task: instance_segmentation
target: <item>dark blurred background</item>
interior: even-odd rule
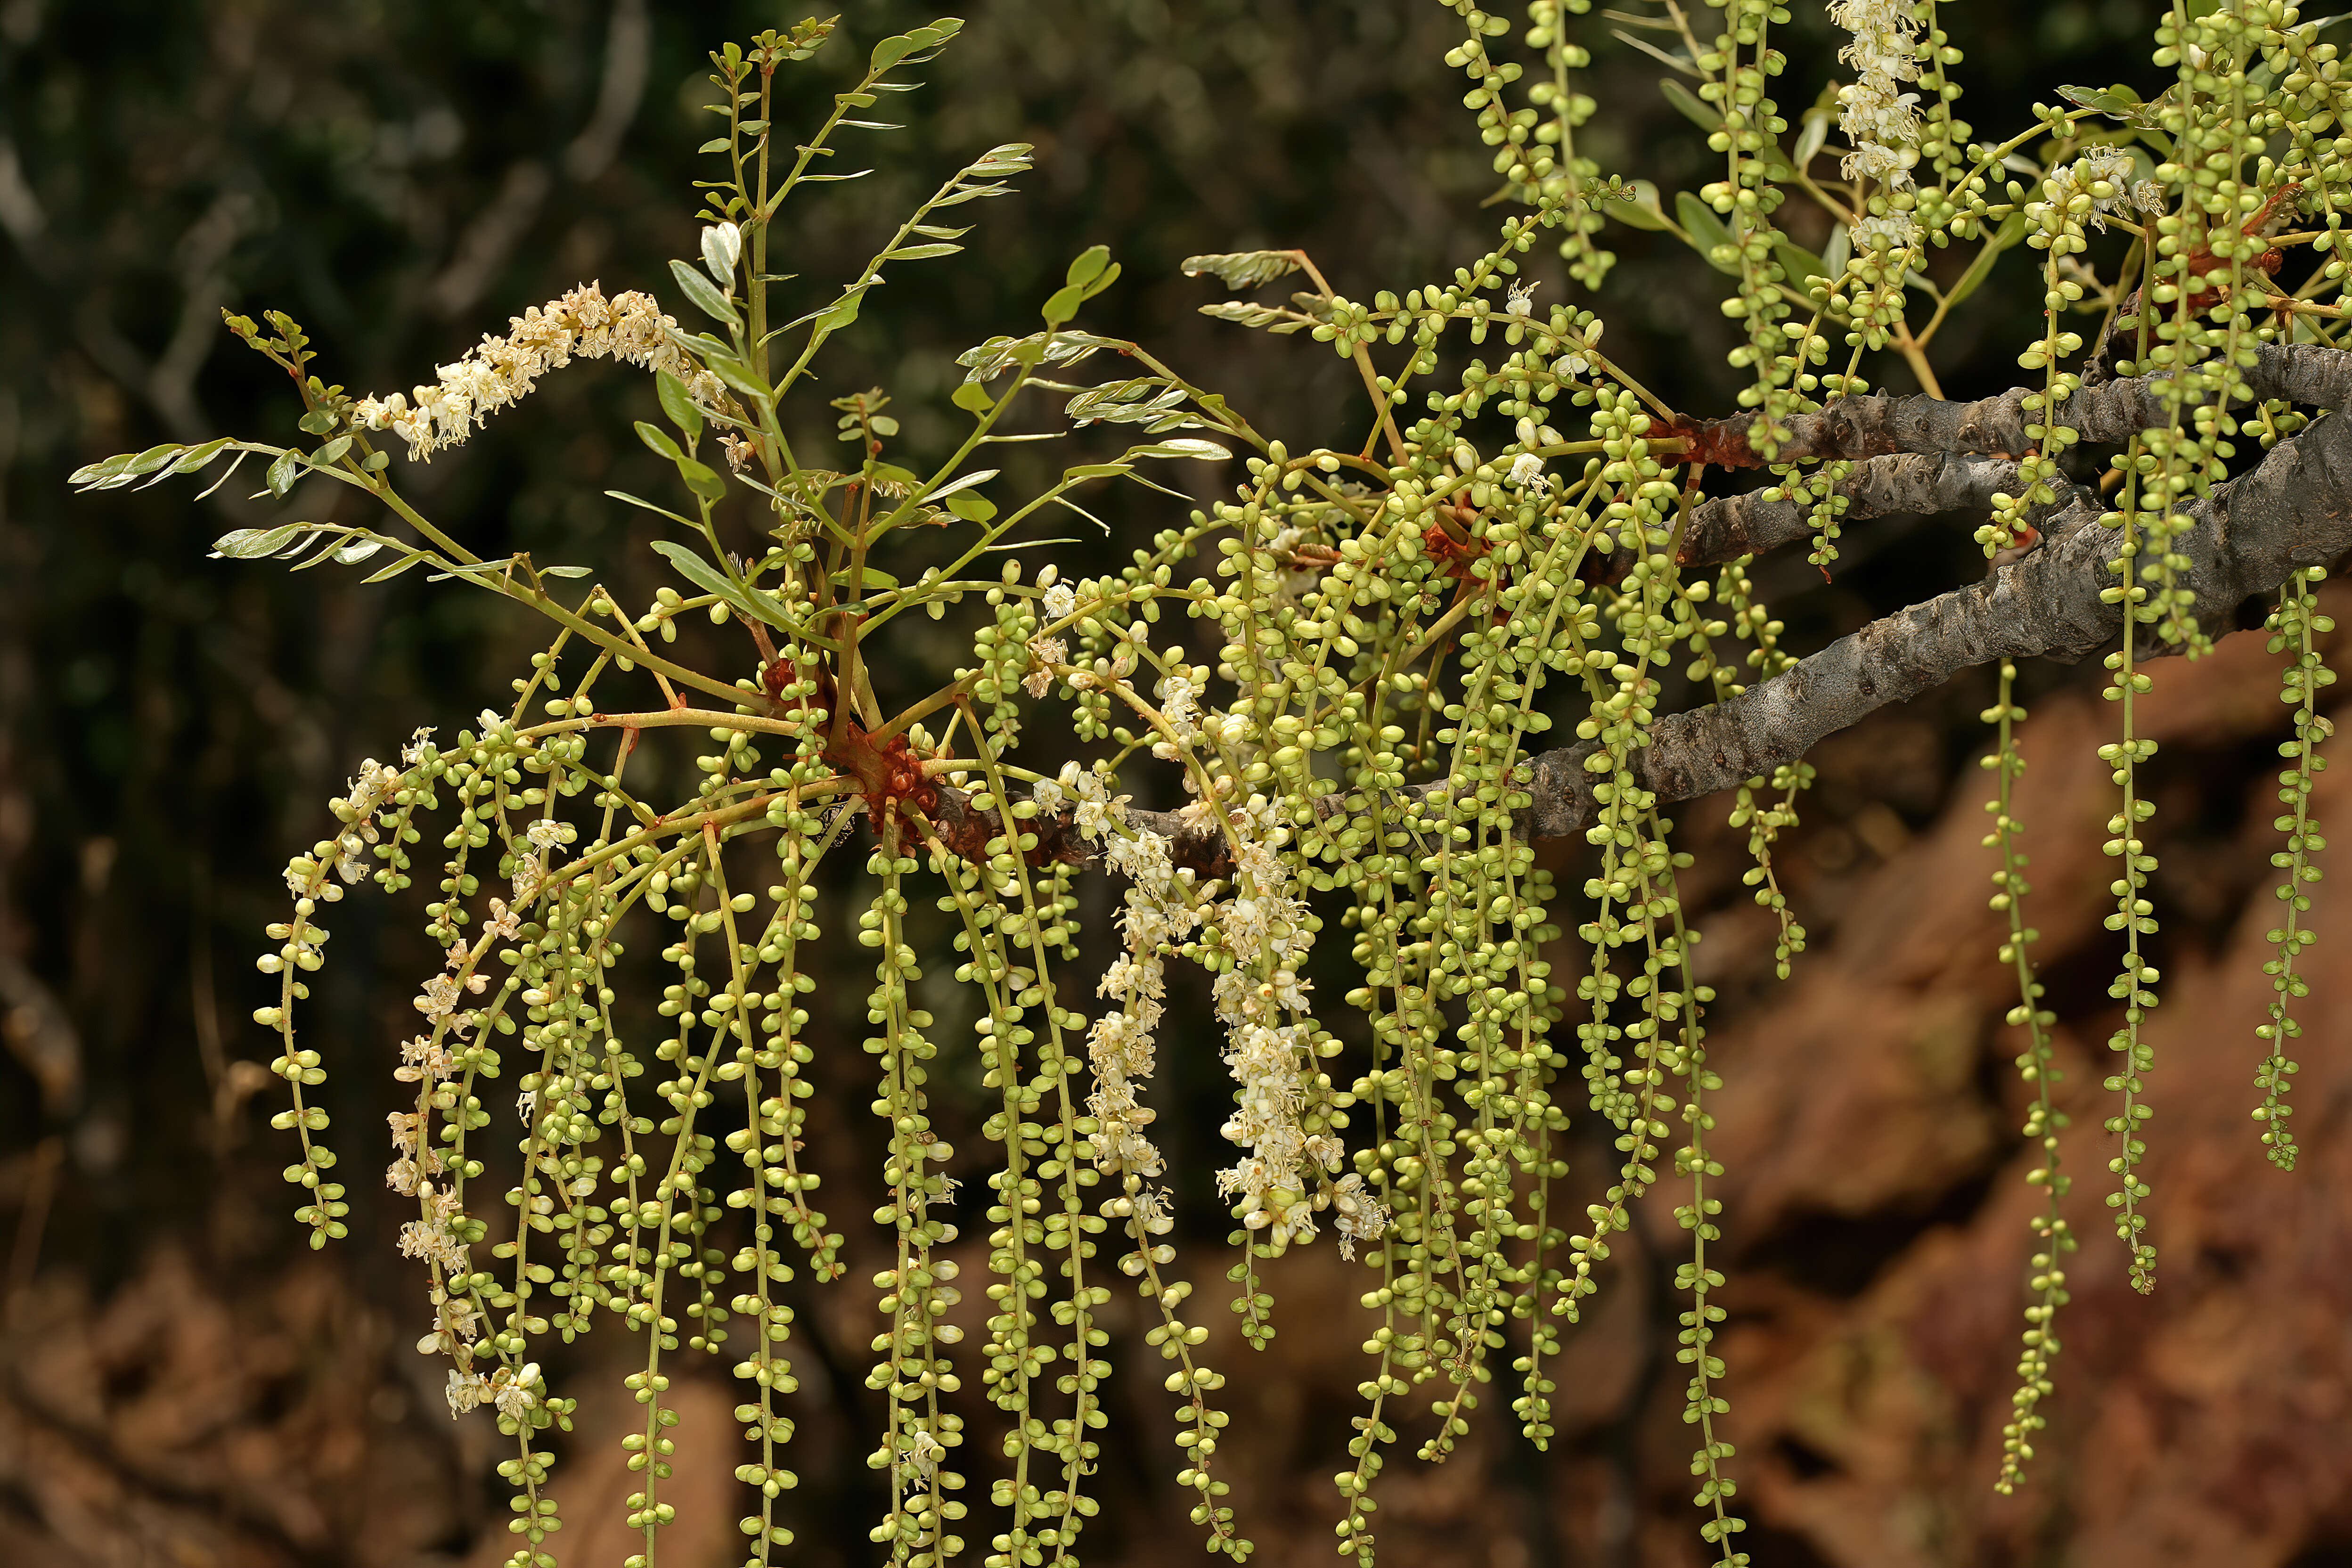
[[[452,1425],[422,1355],[421,1279],[389,1246],[397,1216],[371,1177],[394,1089],[384,1058],[429,953],[407,909],[367,896],[339,905],[305,1039],[326,1054],[353,1237],[313,1256],[292,1226],[251,958],[284,899],[278,873],[362,758],[499,703],[538,634],[487,595],[205,559],[217,533],[304,513],[184,483],[75,499],[65,475],[106,454],[227,433],[290,441],[298,407],[281,376],[220,330],[219,310],[288,310],[311,331],[330,381],[404,389],[516,312],[589,279],[670,296],[665,261],[690,254],[708,49],[799,15],[742,4],[0,0],[0,1563],[68,1565],[495,1563],[509,1548],[487,1417]],[[1719,800],[1685,809],[1724,1073],[1731,1418],[1758,1564],[2352,1563],[2352,1160],[2340,1144],[2352,1078],[2352,963],[2317,959],[2295,1125],[2309,1152],[2292,1180],[2263,1165],[2246,1114],[2263,1001],[2273,751],[2286,731],[2258,639],[2237,638],[2213,661],[2163,670],[2150,712],[2165,919],[2153,1159],[2160,1294],[2133,1299],[2098,1202],[2108,936],[2095,668],[2029,671],[2035,907],[2078,1118],[2075,1290],[2042,1465],[2019,1498],[1991,1496],[2029,1240],[2009,1003],[1985,898],[1979,673],[1833,741],[1781,870],[1816,941],[1782,987]],[[1319,346],[1203,320],[1219,287],[1178,273],[1191,253],[1303,245],[1350,296],[1443,278],[1489,244],[1493,177],[1444,55],[1460,23],[1428,0],[1028,0],[982,8],[898,110],[907,130],[851,138],[842,162],[876,172],[804,204],[772,265],[829,290],[941,179],[998,142],[1037,144],[1019,195],[968,207],[972,251],[903,270],[824,366],[826,395],[887,385],[919,453],[948,433],[954,353],[1029,324],[1071,255],[1103,242],[1127,269],[1087,324],[1142,340],[1294,445],[1357,437],[1350,370]],[[1661,1212],[1635,1231],[1564,1363],[1553,1452],[1520,1444],[1497,1387],[1464,1453],[1441,1469],[1394,1460],[1379,1517],[1393,1563],[1696,1563],[1670,1281],[1677,1237]],[[626,432],[654,404],[642,376],[579,365],[408,482],[422,505],[478,551],[591,564],[629,601],[660,585],[637,514],[600,492],[658,493],[665,477]],[[1237,1420],[1225,1455],[1265,1563],[1322,1561],[1359,1372],[1358,1275],[1320,1247],[1276,1270],[1282,1335],[1254,1361],[1212,1308]],[[2147,5],[1995,1],[1948,9],[1979,134],[2019,127],[2060,82],[2153,84]],[[800,1562],[863,1564],[875,1495],[862,1377],[871,1294],[857,1283],[801,1295]],[[1614,231],[1611,347],[1643,381],[1699,416],[1732,407],[1716,278],[1661,235]],[[1153,1565],[1195,1555],[1164,1400],[1123,1301],[1095,1560]],[[1833,585],[1796,560],[1759,566],[1799,648],[1981,571],[1963,526],[1853,529]],[[1601,15],[1580,21],[1602,109],[1579,142],[1608,169],[1694,189],[1720,165]],[[619,1560],[616,1328],[575,1355],[584,1428],[560,1471],[568,1563]],[[688,1436],[665,1563],[733,1560],[724,1375],[682,1382]],[[2023,255],[2012,256],[1938,346],[1955,396],[2000,390],[2039,305]],[[864,1260],[860,1057],[817,1065],[831,1206]],[[1213,1058],[1170,1052],[1162,1126],[1196,1172],[1214,1163],[1222,1075]],[[860,5],[779,115],[806,121],[873,42],[930,14]],[[1780,100],[1792,123],[1834,73],[1819,8],[1795,6]],[[1108,562],[1172,518],[1175,501],[1129,489],[1066,560]],[[1205,1303],[1223,1217],[1201,1201],[1183,1218]],[[944,636],[905,646],[908,686],[957,656]],[[1587,1139],[1571,1180],[1599,1189],[1610,1152]],[[864,988],[848,956],[824,994],[853,1009]],[[1559,300],[1565,268],[1539,249],[1528,268]],[[2312,921],[2344,934],[2337,879]]]

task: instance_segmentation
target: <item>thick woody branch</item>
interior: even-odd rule
[[[1659,719],[1634,766],[1641,784],[1663,804],[1703,796],[1798,759],[1822,740],[1890,703],[1907,700],[1964,669],[2004,658],[2044,657],[2075,660],[2120,639],[2122,607],[2103,602],[2102,591],[2121,581],[2108,567],[2119,542],[2086,506],[2054,519],[2044,546],[1978,583],[1885,616],[1727,702]],[[2232,629],[2239,605],[2274,589],[2297,569],[2333,563],[2352,550],[2352,419],[2327,417],[2274,448],[2260,465],[2188,510],[2196,521],[2178,545],[2193,563],[2185,577],[2204,631],[2216,637]],[[1580,832],[1594,819],[1586,745],[1536,758],[1532,827],[1540,837]],[[2147,641],[2147,656],[2179,650]]]
[[[1995,493],[2017,493],[2021,489],[2017,459],[1937,453],[1904,453],[1866,459],[1836,488],[1847,502],[1843,521],[1859,521],[1881,516],[1961,511],[1990,513]],[[1685,568],[1716,565],[1813,536],[1813,502],[1801,499],[1771,500],[1777,487],[1702,502],[1692,510],[1676,559]],[[2087,492],[2064,479],[2054,479],[2055,501],[2029,510],[2025,521],[2036,530],[2046,530],[2048,519],[2071,506],[2089,501]]]
[[[1790,420],[1790,439],[1775,454],[1774,461],[1857,459],[1897,453],[2025,455],[2036,445],[2025,428],[2042,418],[2023,406],[2037,390],[2020,386],[1991,398],[1960,403],[1922,395],[1844,397]],[[2260,345],[2243,370],[2246,401],[2281,400],[2336,409],[2352,401],[2352,355],[2324,345]],[[2160,396],[2168,374],[2161,373],[2081,387],[2059,407],[2058,421],[2094,443],[2122,443],[2141,431],[2169,423],[2173,411]],[[1707,462],[1733,467],[1755,466],[1764,461],[1747,442],[1751,417],[1741,416],[1687,427],[1693,448]]]

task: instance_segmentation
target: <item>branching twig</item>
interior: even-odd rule
[[[1912,699],[1963,669],[2005,658],[2048,657],[2073,662],[2116,640],[2121,610],[2101,601],[2114,545],[2092,495],[2076,488],[2061,509],[2042,514],[2043,547],[1978,582],[1881,618],[1726,702],[1658,718],[1635,769],[1661,805],[1707,795],[1788,763],[1883,706]],[[2296,568],[2332,563],[2352,550],[2352,423],[2337,415],[2279,443],[2258,466],[2187,508],[2194,521],[2177,546],[2193,563],[2184,578],[2208,636],[2226,636],[2246,599],[2273,591]],[[1919,397],[1852,399],[1799,421],[1810,438],[1835,442],[1826,456],[1867,456],[1873,441],[1948,441],[1960,450],[2024,447],[2018,392],[1970,405]],[[1883,511],[1984,510],[2014,465],[1928,453],[1866,465],[1849,483],[1857,506]],[[1595,818],[1586,743],[1544,753],[1528,763],[1527,829],[1537,838],[1580,834]],[[1706,563],[1799,536],[1802,510],[1741,497],[1699,507],[1685,563]],[[2352,398],[2352,354],[2322,347],[2260,348],[2247,376],[2255,395],[2326,406]],[[2066,409],[2096,439],[2116,438],[2158,407],[2145,377],[2080,393]],[[1221,837],[1195,813],[1134,812],[1130,821],[1171,837],[1174,860],[1205,877],[1226,871]],[[1037,855],[1079,864],[1099,856],[1064,822],[1039,819]],[[1355,810],[1359,797],[1336,793],[1315,803],[1327,820]],[[1423,801],[1446,788],[1438,780],[1401,790],[1403,800]],[[941,787],[942,812],[960,809],[959,792]],[[2137,650],[2143,658],[2178,650],[2152,641]]]

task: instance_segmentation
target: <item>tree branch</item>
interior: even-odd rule
[[[1640,784],[1664,805],[1710,795],[1790,762],[1885,705],[1910,700],[1965,669],[2005,658],[2048,657],[2072,662],[2119,640],[2123,608],[2103,600],[2117,543],[2095,491],[2060,479],[2060,500],[2033,514],[2045,542],[1985,579],[1880,618],[1730,700],[1657,719],[1633,765]],[[2228,635],[2246,600],[2274,590],[2295,570],[2335,563],[2352,552],[2352,418],[2334,414],[2276,445],[2256,467],[2180,509],[2194,521],[2174,547],[2191,563],[2182,580],[2208,637]],[[1918,397],[1848,399],[1795,421],[1817,456],[1866,458],[1842,487],[1853,515],[1990,510],[1992,493],[2016,487],[2017,463],[1969,454],[2025,448],[2021,390],[1970,404]],[[1711,564],[1808,535],[1807,506],[1758,494],[1711,500],[1695,509],[1681,558],[1685,565]],[[1595,821],[1590,742],[1530,758],[1523,831],[1538,838],[1580,835]],[[2245,376],[2252,396],[2330,407],[2352,399],[2352,354],[2319,346],[2260,347]],[[2172,416],[2146,377],[2084,390],[2065,405],[2065,419],[2093,440],[2115,441]],[[1170,837],[1173,861],[1208,878],[1231,870],[1221,835],[1196,813],[1129,812],[1130,824]],[[1036,818],[1037,859],[1091,864],[1100,856],[1065,819]],[[966,794],[940,786],[940,817],[978,830]],[[1361,795],[1336,792],[1315,802],[1318,816],[1327,821],[1361,809]],[[1424,804],[1448,787],[1442,779],[1397,791],[1399,803]],[[2142,629],[2139,658],[2181,652]],[[1943,441],[1948,449],[1905,450]]]
[[[2025,426],[2041,421],[2023,405],[2039,389],[2021,387],[1975,402],[1956,402],[1922,395],[1844,397],[1788,421],[1791,436],[1770,460],[1864,458],[1896,453],[2022,455],[2034,448]],[[2324,345],[2258,345],[2242,371],[2245,391],[2232,402],[2283,400],[2335,409],[2352,402],[2352,354]],[[2124,443],[2140,431],[2168,423],[2173,412],[2160,398],[2168,372],[2081,387],[2059,407],[2059,421],[2092,443]],[[1759,466],[1764,460],[1748,444],[1750,416],[1694,424],[1684,432],[1706,461],[1730,467]]]
[[[1843,521],[1855,521],[1894,514],[1930,514],[1951,511],[1990,512],[1992,495],[2021,490],[2017,459],[1938,453],[1901,453],[1865,459],[1835,490],[1848,500]],[[1745,494],[1706,500],[1693,509],[1676,560],[1684,567],[1717,565],[1813,536],[1812,502],[1795,499],[1772,500],[1777,486]],[[2046,531],[2048,520],[2074,505],[2089,503],[2090,492],[2061,477],[2051,481],[2057,500],[2028,510],[2027,521]]]
[[[2120,638],[2122,607],[2102,602],[2116,542],[2093,507],[2080,500],[2052,521],[2045,545],[1984,580],[1879,619],[1725,703],[1660,718],[1634,767],[1640,782],[1664,804],[1708,795],[1799,758],[1822,740],[1887,704],[1907,700],[1963,669],[2005,658],[2052,657],[2074,661]],[[2197,521],[2178,544],[2192,563],[2184,579],[2208,636],[2227,635],[2243,601],[2276,588],[2295,569],[2332,563],[2352,549],[2352,420],[2335,415],[2279,445],[2253,469],[2185,509]],[[1586,744],[1535,758],[1534,833],[1547,837],[1580,832],[1594,819]],[[2148,639],[2138,649],[2142,658],[2178,652],[2178,648]]]

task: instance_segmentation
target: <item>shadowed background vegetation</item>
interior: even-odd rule
[[[289,1222],[250,955],[284,900],[277,871],[362,758],[507,698],[536,630],[459,587],[205,560],[213,536],[278,516],[236,483],[200,505],[184,485],[69,500],[64,475],[104,454],[231,433],[289,440],[299,405],[277,373],[220,331],[219,310],[286,309],[312,331],[327,379],[373,392],[406,387],[513,314],[587,279],[667,294],[667,258],[690,255],[706,49],[796,16],[747,5],[0,1],[0,1558],[55,1564],[496,1563],[507,1549],[486,1420],[447,1421],[393,1213],[367,1174],[414,979],[436,964],[397,906],[346,904],[310,1017],[355,1197],[351,1241],[314,1258]],[[2350,965],[2315,978],[2294,1179],[2263,1166],[2250,1126],[2273,747],[2286,729],[2259,640],[2237,638],[2210,663],[2156,671],[2163,933],[2154,1225],[2176,1268],[2153,1303],[2134,1300],[2087,1188],[2061,1396],[2035,1486],[1996,1508],[1990,1488],[2014,1349],[2028,1205],[1978,800],[1985,683],[1973,677],[1833,741],[1781,874],[1816,942],[1783,988],[1720,801],[1684,811],[1721,1047],[1735,1437],[1758,1564],[2352,1561],[2352,1224]],[[1296,447],[1356,431],[1353,371],[1319,346],[1203,320],[1218,286],[1179,274],[1188,254],[1299,245],[1350,296],[1442,278],[1488,243],[1493,178],[1443,56],[1459,23],[1429,0],[1024,0],[981,8],[903,108],[907,129],[848,143],[870,177],[821,192],[772,265],[830,292],[922,195],[994,142],[1037,145],[1020,195],[978,207],[968,255],[906,268],[865,310],[826,393],[887,386],[917,452],[943,439],[955,353],[1029,324],[1071,255],[1103,242],[1126,270],[1087,324],[1144,341]],[[1695,1557],[1673,1362],[1672,1240],[1635,1230],[1622,1279],[1571,1340],[1551,1455],[1526,1449],[1498,1397],[1451,1465],[1397,1465],[1384,1538],[1394,1563],[1674,1564]],[[654,406],[645,377],[581,365],[415,478],[412,494],[473,550],[590,564],[629,602],[660,585],[643,516],[601,492],[657,493],[663,468],[625,436]],[[1360,1279],[1321,1248],[1274,1269],[1281,1335],[1259,1359],[1230,1347],[1241,1514],[1271,1563],[1324,1561],[1323,1514],[1352,1411]],[[2109,973],[2094,671],[2029,671],[2027,840],[2073,1091],[2095,1093]],[[802,1296],[801,1561],[861,1564],[873,1498],[860,1373],[872,1297],[856,1283]],[[2144,5],[1995,2],[1951,8],[1979,133],[2014,127],[2061,82],[2148,81]],[[1602,307],[1625,368],[1697,416],[1732,406],[1714,279],[1668,237],[1624,230]],[[1115,1319],[1113,1415],[1094,1557],[1139,1565],[1196,1555],[1138,1323]],[[1832,584],[1792,559],[1759,570],[1798,647],[1983,570],[1964,527],[1855,527]],[[1585,19],[1602,110],[1579,142],[1605,168],[1693,189],[1718,164],[1599,14]],[[675,1564],[733,1561],[724,1377],[688,1388]],[[2040,303],[2021,254],[1975,300],[1937,361],[1955,396],[2003,388]],[[619,1561],[619,1454],[591,1399],[560,1478],[566,1562]],[[817,1167],[874,1177],[853,1031],[842,1063],[818,1062]],[[1171,1047],[1161,1125],[1180,1169],[1210,1166],[1223,1074]],[[1137,489],[1109,498],[1065,568],[1123,556],[1178,504]],[[1797,5],[1782,102],[1801,110],[1830,79],[1828,24]],[[835,65],[929,15],[887,3],[852,10]],[[1225,1227],[1201,1182],[1184,1217],[1196,1278]],[[909,683],[959,653],[944,631],[905,639]],[[2322,886],[2312,921],[2331,940],[2352,930],[2338,879]],[[2347,818],[2345,768],[2322,784],[2320,819]],[[847,949],[820,994],[863,996]],[[787,81],[819,96],[835,83],[824,56]],[[1528,271],[1559,300],[1565,271],[1539,249]],[[2074,1169],[2105,1160],[2086,1109]],[[835,1222],[871,1206],[844,1173]]]

